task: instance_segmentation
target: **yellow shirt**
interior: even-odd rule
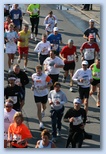
[[[24,30],[23,30],[18,33],[19,35],[20,42],[19,40],[18,42],[18,46],[21,47],[28,47],[30,35],[31,33],[28,29],[28,32],[26,34]]]

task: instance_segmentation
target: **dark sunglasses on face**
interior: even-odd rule
[[[11,108],[13,106],[4,106],[7,108]]]

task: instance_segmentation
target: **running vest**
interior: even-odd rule
[[[30,4],[28,7],[28,11],[34,12],[33,13],[33,14],[29,16],[32,18],[37,16],[38,17],[39,16],[38,12],[40,7],[40,4],[33,5],[35,4]]]
[[[96,76],[93,76],[94,79],[99,80],[100,80],[100,69],[96,67],[96,65],[95,63],[92,70],[92,74],[96,73]]]
[[[42,141],[43,140],[40,140],[39,148],[51,148],[52,142],[50,140],[48,146],[43,146]]]

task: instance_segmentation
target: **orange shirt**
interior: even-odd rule
[[[32,138],[31,132],[30,131],[24,123],[20,124],[22,125],[17,126],[15,125],[17,124],[14,123],[10,124],[8,131],[9,132],[12,134],[13,138],[13,140],[19,141],[18,140],[29,138]],[[23,145],[22,145],[12,142],[11,144],[16,147],[19,148],[23,148],[27,146],[27,142]]]

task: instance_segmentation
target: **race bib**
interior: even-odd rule
[[[84,58],[87,60],[91,60],[94,59],[94,49],[86,49],[84,54]]]
[[[10,96],[9,98],[13,100],[14,104],[18,103],[17,102],[17,96]]]
[[[68,55],[67,57],[67,61],[73,61],[74,60],[74,56],[72,55]]]
[[[74,117],[74,120],[73,125],[78,125],[82,123],[83,121],[81,116],[77,117]]]

